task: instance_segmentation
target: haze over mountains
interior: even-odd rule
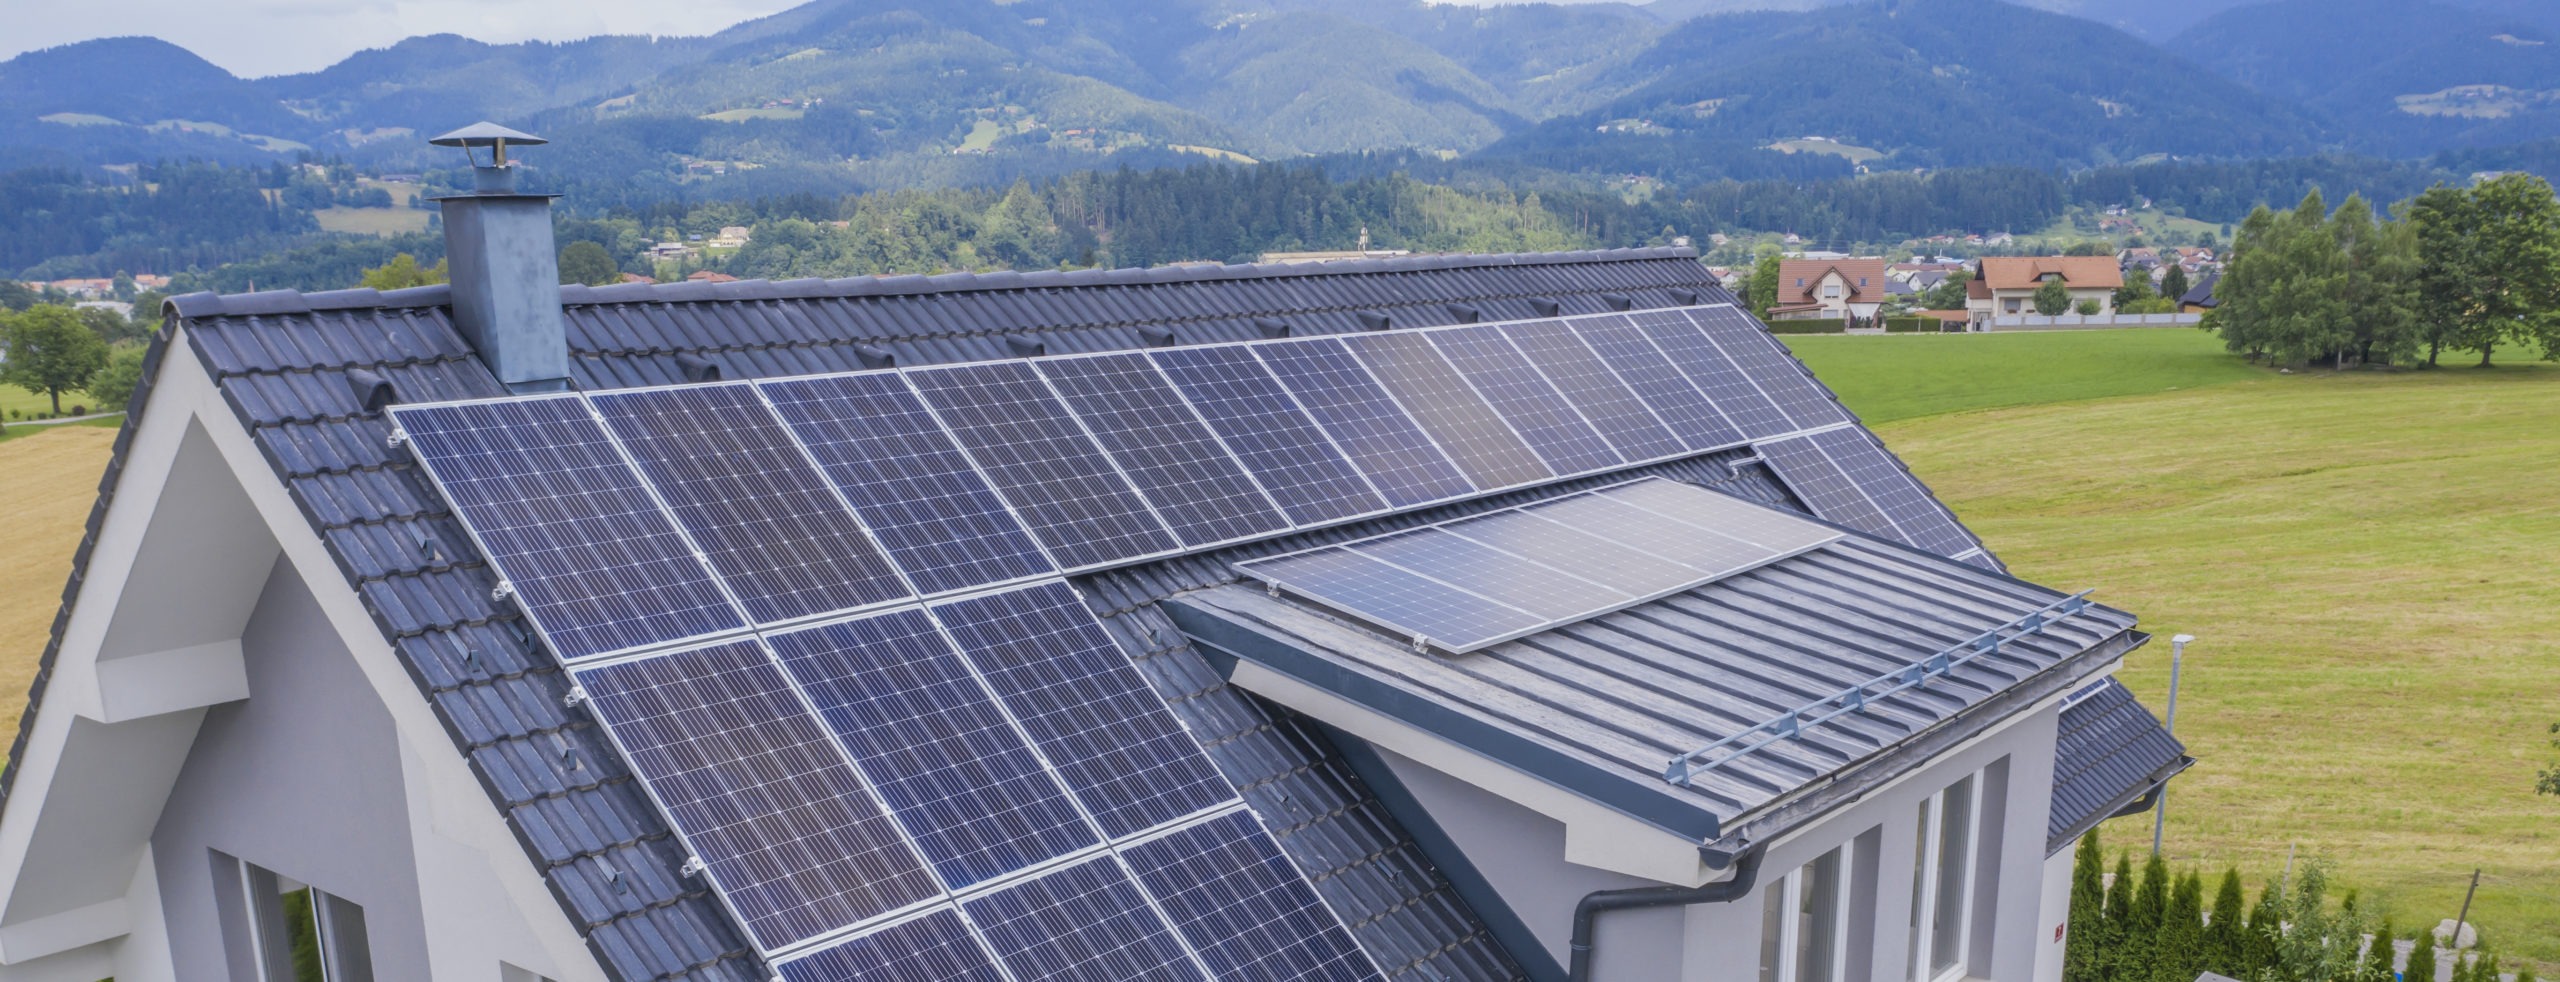
[[[704,37],[488,45],[445,34],[360,53],[318,73],[242,80],[167,42],[123,37],[34,52],[0,64],[0,166],[118,164],[172,157],[258,162],[309,150],[396,170],[450,165],[421,146],[424,136],[481,118],[508,121],[554,138],[553,165],[673,184],[844,172],[870,183],[943,183],[1128,161],[1400,151],[1674,179],[1847,173],[1854,163],[1882,169],[1999,164],[2076,168],[2162,155],[2252,157],[2344,150],[2403,155],[2560,137],[2560,6],[2526,0],[2171,0],[2139,9],[2087,0],[2034,0],[2034,8],[1971,0],[1660,0],[1653,4],[1441,6],[1398,0],[820,0]]]

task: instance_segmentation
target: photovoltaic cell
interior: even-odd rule
[[[1796,552],[1840,538],[1839,532],[1781,511],[1697,487],[1664,480],[1644,480],[1594,491],[1591,495],[1639,507],[1665,517],[1757,545],[1777,554]]]
[[[1712,403],[1750,439],[1792,432],[1797,428],[1757,386],[1749,376],[1725,356],[1682,311],[1672,310],[1633,314],[1630,318],[1657,347]]]
[[[1571,474],[1611,467],[1623,462],[1619,455],[1497,327],[1483,326],[1429,332],[1426,337],[1556,474]]]
[[[1353,335],[1344,341],[1410,415],[1467,475],[1477,488],[1489,490],[1542,480],[1554,475],[1511,427],[1425,339],[1415,333]]]
[[[941,592],[1050,573],[1055,568],[903,381],[894,372],[758,383],[767,398],[920,591]]]
[[[1728,420],[1632,321],[1619,314],[1575,319],[1567,324],[1633,392],[1692,450],[1704,450],[1740,444],[1746,440],[1742,432]]]
[[[1246,572],[1398,633],[1421,636],[1452,650],[1466,650],[1490,640],[1536,628],[1543,620],[1538,616],[1338,547],[1238,564]]]
[[[1730,536],[1669,519],[1657,513],[1596,495],[1586,494],[1525,506],[1523,512],[1682,564],[1708,576],[1719,576],[1772,558],[1772,551]]]
[[[1568,573],[1639,596],[1654,594],[1697,578],[1701,571],[1588,533],[1516,511],[1508,510],[1462,520],[1442,527],[1447,531],[1516,555],[1525,556]]]
[[[1091,357],[1049,360],[1035,363],[1140,492],[1189,547],[1288,530],[1290,525],[1236,460],[1143,354],[1111,354]]]
[[[1715,343],[1758,384],[1800,430],[1850,420],[1846,412],[1812,377],[1775,337],[1740,310],[1732,307],[1695,308],[1687,312]]]
[[[1234,798],[1234,792],[1079,599],[1064,584],[1050,584],[936,605],[933,613],[1108,836],[1119,838]]]
[[[955,909],[946,908],[851,939],[800,959],[779,964],[777,970],[784,982],[1005,982],[1002,976]]]
[[[590,401],[750,616],[764,624],[910,597],[896,572],[749,385],[728,385],[597,394]]]
[[[962,903],[1018,982],[1117,982],[1199,980],[1203,975],[1114,858],[1104,856]]]
[[[1645,461],[1681,453],[1686,447],[1646,405],[1584,341],[1560,321],[1539,321],[1504,326],[1500,329],[1626,461]]]
[[[1952,514],[1891,457],[1883,446],[1861,429],[1848,428],[1816,434],[1811,438],[1857,487],[1863,489],[1899,530],[1907,544],[1944,556],[1956,556],[1977,548],[1979,543],[1957,523]]]
[[[1223,982],[1353,982],[1380,978],[1374,967],[1251,815],[1239,810],[1125,850],[1124,857],[1141,884],[1156,898],[1179,935],[1191,943],[1215,977]]]
[[[1063,567],[1072,569],[1174,550],[1180,547],[1027,363],[1001,362],[949,366],[904,373],[1017,513]]]
[[[1290,391],[1395,508],[1468,494],[1475,489],[1464,475],[1338,341],[1327,337],[1260,345],[1253,347],[1275,377]]]
[[[782,673],[754,641],[742,641],[575,672],[575,677],[635,771],[653,792],[760,946],[775,949],[939,894],[939,889],[820,726],[790,691]]]
[[[1301,524],[1317,524],[1384,509],[1385,503],[1248,349],[1242,345],[1169,349],[1149,354],[1290,518]]]
[[[1629,594],[1566,575],[1529,557],[1511,554],[1436,528],[1425,527],[1367,540],[1348,547],[1353,552],[1407,569],[1466,591],[1536,615],[1543,620],[1569,619],[1592,610],[1633,600]]]
[[[572,659],[741,629],[745,623],[587,409],[575,395],[554,398],[391,410],[444,496],[478,538],[559,658]]]
[[[948,887],[957,890],[1100,842],[1065,795],[922,610],[909,610],[773,637],[770,643],[826,722],[852,752],[861,770]]]
[[[1812,440],[1801,438],[1754,446],[1793,492],[1822,519],[1899,542],[1900,532]]]

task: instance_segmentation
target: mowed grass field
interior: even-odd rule
[[[116,433],[114,428],[80,424],[42,427],[22,425],[10,427],[0,447],[0,539],[0,734],[13,739],[26,695],[50,631],[64,585]]]
[[[2472,868],[2484,870],[2472,914],[2496,950],[2560,964],[2560,799],[2533,794],[2560,701],[2560,365],[2281,375],[2238,362],[2202,331],[2153,330],[1989,336],[1789,338],[1799,353],[2023,577],[2133,610],[2162,640],[2132,656],[2123,677],[2156,711],[2166,705],[2169,633],[2191,632],[2177,727],[2200,763],[2171,787],[2166,851],[2211,873],[2236,864],[2254,888],[2283,868],[2289,844],[2331,862],[2340,882],[2387,906],[2402,929],[2456,916]],[[2148,845],[2149,819],[2115,821],[2101,833],[2112,849]]]

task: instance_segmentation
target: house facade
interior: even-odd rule
[[[785,379],[893,382],[923,392],[960,365],[1059,379],[1070,365],[1138,355],[1174,381],[1192,360],[1263,366],[1339,351],[1323,388],[1274,369],[1180,392],[1224,449],[1283,408],[1355,489],[1437,465],[1448,487],[1429,496],[1058,570],[1130,678],[1238,800],[1102,849],[1101,868],[1133,870],[1170,977],[1872,981],[2058,978],[2069,845],[2085,828],[2141,803],[2186,762],[2182,751],[2109,675],[2146,640],[2132,615],[2015,579],[1682,250],[1412,258],[1313,265],[551,287],[545,242],[508,255],[494,212],[548,229],[543,200],[494,192],[446,202],[454,254],[456,283],[412,290],[193,295],[169,301],[0,788],[0,980],[286,979],[297,949],[318,954],[324,978],[533,980],[980,977],[958,967],[1085,949],[1077,918],[984,927],[1015,888],[939,887],[942,899],[876,914],[799,914],[780,943],[753,912],[832,855],[726,826],[706,827],[598,682],[597,665],[661,666],[693,649],[676,643],[594,658],[565,640],[541,557],[611,543],[636,521],[695,522],[660,507],[527,546],[449,482],[424,409],[589,404],[617,392],[775,394]],[[1400,616],[1256,571],[1315,549],[1388,550],[1421,537],[1479,542],[1497,525],[1548,537],[1569,509],[1617,515],[1628,563],[1669,569],[1680,589],[1592,603],[1459,653],[1385,626]],[[811,753],[860,778],[812,809],[848,808],[911,776],[787,698],[762,712],[705,714],[679,731],[798,722]],[[1431,588],[1483,602],[1458,628],[1502,620],[1501,585],[1449,582],[1492,563],[1551,597],[1590,589],[1561,550],[1483,548]],[[1248,828],[1278,859],[1196,858],[1189,883],[1131,859],[1212,822]],[[1670,542],[1750,542],[1745,528],[1792,528],[1813,544],[1719,576],[1681,574]],[[1102,460],[1156,513],[1173,509],[1102,414],[1068,405]],[[1426,378],[1462,379],[1399,454],[1368,454],[1357,439],[1401,419]],[[874,508],[935,506],[925,498],[858,497],[837,471],[787,461],[883,544]],[[1719,503],[1731,526],[1598,497],[1632,490]],[[1268,498],[1319,457],[1266,460],[1235,452]],[[675,442],[684,474],[735,466],[733,444]],[[1261,415],[1214,408],[1255,377],[1285,383]],[[1324,409],[1369,378],[1393,380],[1358,418]],[[979,927],[883,955],[952,910]],[[992,478],[1007,515],[1027,511],[1043,492]],[[1101,956],[1060,978],[1144,975]],[[910,833],[923,826],[891,796],[869,806]],[[959,478],[1002,470],[964,440]],[[745,886],[739,848],[783,878]],[[619,630],[664,612],[642,604],[602,622]],[[1262,893],[1218,894],[1233,877],[1256,871]],[[1013,874],[1026,890],[1084,866]],[[537,460],[512,481],[570,480]],[[1239,923],[1184,915],[1233,908],[1256,912]],[[1333,937],[1332,957],[1278,968]]]
[[[1778,320],[1865,320],[1875,318],[1887,297],[1889,282],[1884,259],[1873,258],[1787,259],[1781,261],[1777,302],[1771,307],[1770,316]]]
[[[1997,317],[2038,314],[2033,296],[2048,282],[2060,280],[2066,287],[2074,308],[2063,313],[2075,313],[2081,303],[2095,301],[2098,315],[2114,314],[2114,292],[2123,286],[2123,276],[2115,257],[1984,257],[1978,275],[1968,283],[1968,310],[1978,325]]]

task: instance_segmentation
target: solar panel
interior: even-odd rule
[[[1815,514],[1831,522],[1890,539],[1900,540],[1899,531],[1845,473],[1810,439],[1799,438],[1754,446],[1781,479]]]
[[[1251,815],[1240,810],[1126,849],[1122,854],[1140,882],[1157,900],[1178,934],[1196,950],[1214,978],[1227,982],[1345,982],[1380,978],[1374,966]]]
[[[1404,636],[1425,639],[1450,651],[1466,651],[1538,628],[1544,622],[1539,616],[1339,547],[1327,548],[1238,564],[1239,570]]]
[[[1163,350],[1149,355],[1291,519],[1301,524],[1317,524],[1383,509],[1386,503],[1245,346],[1217,346]]]
[[[1721,533],[1691,525],[1613,498],[1590,493],[1522,507],[1523,512],[1676,562],[1706,576],[1719,576],[1770,558],[1770,550]]]
[[[1696,579],[1699,570],[1577,529],[1512,509],[1458,521],[1441,527],[1449,532],[1515,554],[1632,595],[1648,595]]]
[[[1850,421],[1845,409],[1825,391],[1771,333],[1735,307],[1691,308],[1687,313],[1730,358],[1741,367],[1801,430]]]
[[[1639,507],[1678,521],[1751,543],[1776,553],[1793,553],[1837,539],[1837,532],[1779,510],[1680,483],[1660,480],[1644,480],[1595,491],[1595,496]]]
[[[1039,575],[1056,569],[910,389],[893,372],[757,383],[764,395],[919,590],[936,593]]]
[[[1436,528],[1425,527],[1363,541],[1349,548],[1352,552],[1389,563],[1535,615],[1544,620],[1570,619],[1584,612],[1633,600],[1629,594],[1566,574],[1526,557],[1518,556]]]
[[[907,610],[773,637],[770,643],[824,720],[843,741],[879,797],[887,804],[946,885],[956,890],[1099,843],[1060,787],[923,611]]]
[[[1847,428],[1815,434],[1812,439],[1858,488],[1864,490],[1910,545],[1944,556],[1956,556],[1976,549],[1980,545],[1955,519],[1949,511],[1936,499],[1870,435],[1860,429]]]
[[[465,523],[558,657],[569,660],[744,629],[747,621],[729,601],[578,396],[390,410],[442,494]]]
[[[1169,551],[1180,546],[1030,367],[1018,361],[947,366],[904,373],[1025,524],[1064,568],[1073,569]]]
[[[780,963],[776,968],[784,982],[1006,982],[1003,976],[955,909],[944,908],[878,929],[797,960]]]
[[[589,400],[749,615],[763,624],[876,604],[913,595],[829,485],[747,384],[597,394]]]
[[[578,671],[574,677],[630,764],[674,823],[755,941],[767,950],[798,942],[940,894],[934,881],[760,645],[751,639]]]
[[[1017,982],[1068,980],[1097,982],[1199,980],[1204,974],[1115,859],[1107,855],[962,903]]]
[[[1318,338],[1258,345],[1253,349],[1275,376],[1360,469],[1392,507],[1404,507],[1466,494],[1475,488],[1422,429],[1336,339]]]
[[[1236,460],[1145,356],[1136,353],[1038,361],[1037,367],[1076,412],[1126,476],[1188,547],[1285,531],[1290,524]]]
[[[1479,489],[1491,490],[1540,480],[1554,476],[1518,434],[1422,336],[1407,333],[1354,335],[1344,341],[1410,415]]]
[[[1704,450],[1740,444],[1746,438],[1659,349],[1643,330],[1621,314],[1574,319],[1566,324],[1644,403],[1690,450]]]
[[[932,613],[1109,837],[1117,838],[1188,815],[1233,798],[1234,793],[1084,605],[1064,584],[1048,583],[1024,589],[935,605]]]
[[[1573,407],[1629,462],[1642,461],[1680,454],[1686,447],[1607,364],[1569,328],[1559,321],[1537,321],[1504,326],[1500,329]]]
[[[1572,474],[1615,466],[1623,461],[1608,443],[1507,338],[1499,327],[1484,326],[1431,331],[1425,336],[1556,474]]]
[[[1741,369],[1727,358],[1682,311],[1670,310],[1633,314],[1632,319],[1651,342],[1745,435],[1753,439],[1795,431],[1796,427]]]

